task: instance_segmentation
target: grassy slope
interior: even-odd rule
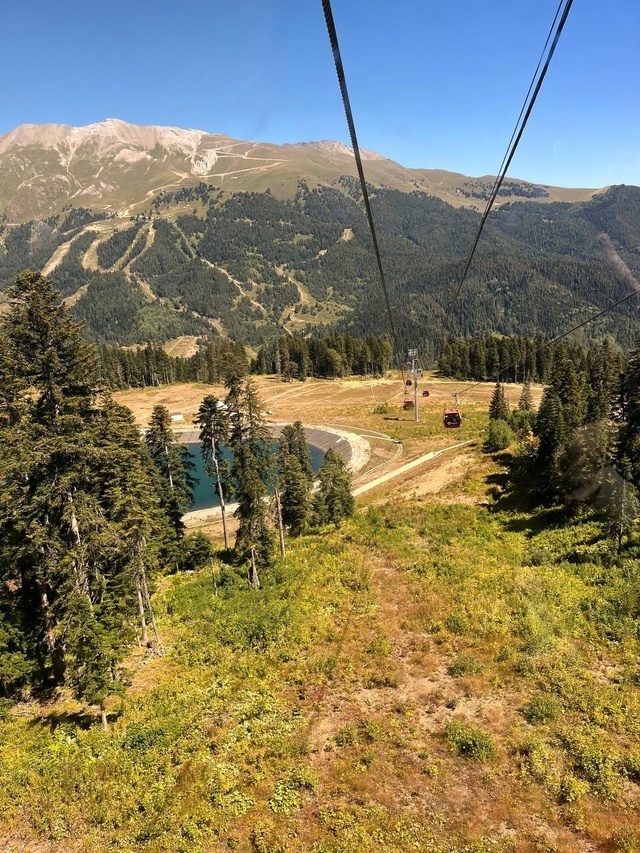
[[[558,516],[473,503],[501,484],[500,467],[477,456],[462,491],[372,508],[344,528],[290,542],[288,559],[265,578],[262,592],[249,591],[240,578],[217,571],[215,594],[210,572],[166,579],[156,597],[166,654],[136,667],[132,688],[108,735],[82,717],[65,716],[63,707],[26,709],[3,720],[0,742],[0,814],[5,833],[3,850],[162,851],[226,850],[283,851],[633,850],[640,824],[638,797],[640,720],[636,588],[632,562],[621,568],[607,556],[593,520],[560,526]]]

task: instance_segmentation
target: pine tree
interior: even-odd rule
[[[533,411],[533,398],[530,381],[526,380],[523,386],[522,392],[518,404],[518,409],[521,411]]]
[[[199,438],[201,443],[201,451],[207,473],[216,478],[216,490],[220,503],[225,546],[225,550],[229,550],[229,542],[227,526],[225,501],[229,493],[228,485],[230,474],[228,466],[222,452],[222,444],[229,441],[229,420],[226,408],[214,395],[207,395],[201,402],[195,422],[200,426]]]
[[[495,386],[489,409],[489,416],[490,420],[501,420],[508,421],[509,417],[509,408],[505,398],[503,385],[498,381]]]
[[[618,454],[618,467],[625,471],[637,488],[640,487],[640,338],[639,338],[630,356],[623,383],[624,390],[623,401],[623,408],[625,415],[625,422],[620,431]]]
[[[284,465],[284,462],[289,455],[294,456],[297,460],[304,475],[309,482],[313,482],[313,471],[311,461],[311,457],[304,430],[303,424],[299,420],[290,425],[287,425],[282,429],[280,437],[280,454],[281,469]]]
[[[261,406],[255,383],[235,375],[229,378],[226,385],[228,393],[225,401],[228,408],[231,428],[229,438],[230,447],[233,453],[232,478],[238,506],[235,514],[239,523],[234,550],[237,560],[251,562],[250,583],[257,586],[257,567],[271,564],[273,553],[273,534],[269,524],[268,493],[274,482],[276,469],[274,444],[261,412]]]
[[[182,518],[193,500],[194,481],[191,472],[194,467],[187,448],[176,444],[168,409],[161,405],[156,405],[153,410],[145,441],[151,457],[158,468],[166,485],[165,504],[166,510],[171,519],[177,535],[181,536],[184,532],[184,525]]]
[[[355,501],[351,493],[351,474],[344,462],[332,448],[326,452],[323,464],[318,474],[319,488],[314,500],[314,510],[318,523],[333,523],[337,528],[341,521],[352,516],[355,509]]]
[[[310,483],[303,470],[297,457],[292,454],[285,459],[282,477],[281,497],[283,522],[290,530],[293,535],[300,535],[306,527],[309,521],[311,506],[310,493],[311,489]]]
[[[128,537],[139,534],[141,528],[131,508],[121,509],[124,499],[132,502],[149,531],[161,524],[153,478],[145,474],[148,457],[132,418],[127,422],[107,397],[99,407],[95,352],[82,339],[79,327],[57,303],[57,294],[40,274],[26,273],[9,290],[10,310],[3,323],[0,338],[0,388],[11,388],[9,416],[0,420],[0,569],[2,573],[0,612],[8,606],[13,616],[0,633],[0,655],[10,654],[12,686],[25,677],[71,686],[79,697],[101,704],[105,723],[104,700],[118,685],[118,666],[131,636],[131,617],[135,610],[135,585],[128,567],[133,557]],[[145,475],[136,493],[135,472]]]
[[[564,427],[567,434],[586,422],[587,410],[586,375],[584,371],[577,370],[566,348],[560,348],[556,354],[549,385],[553,387],[561,404]]]

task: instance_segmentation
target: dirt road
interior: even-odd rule
[[[367,483],[353,489],[353,495],[356,497],[387,482],[392,479],[400,476],[447,452],[473,444],[473,441],[466,441],[435,451],[427,453]]]

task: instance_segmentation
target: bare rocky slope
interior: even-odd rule
[[[0,312],[6,288],[24,268],[45,271],[94,341],[124,345],[206,337],[221,334],[254,348],[279,334],[301,334],[337,326],[359,335],[389,331],[352,151],[341,142],[329,141],[281,145],[233,140],[225,135],[168,127],[142,127],[111,119],[81,128],[58,125],[24,125],[0,138]],[[367,178],[397,326],[403,346],[418,346],[428,359],[436,356],[443,334],[556,335],[625,296],[640,277],[640,188],[619,186],[598,190],[561,189],[507,179],[488,223],[462,297],[452,311],[449,301],[493,183],[492,177],[477,178],[436,170],[412,170],[365,150]],[[640,331],[639,311],[632,299],[589,326],[584,334],[597,338],[610,334],[627,349]]]
[[[168,189],[192,186],[202,181],[230,192],[270,190],[280,198],[292,197],[301,178],[311,186],[332,185],[343,175],[356,176],[352,150],[341,142],[326,141],[283,145],[237,140],[222,134],[168,127],[132,125],[116,118],[78,128],[59,124],[23,125],[0,137],[0,216],[13,223],[57,214],[69,205],[126,214],[143,212],[153,197]],[[364,151],[370,184],[410,192],[419,190],[442,199],[455,206],[482,207],[494,180],[489,176],[474,178],[441,170],[407,168],[375,152]],[[568,189],[536,185],[518,180],[508,180],[500,200],[584,201],[597,192],[592,189]]]

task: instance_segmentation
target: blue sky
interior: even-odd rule
[[[75,0],[27,0],[4,4],[0,43],[0,134],[22,123],[53,122],[80,125],[114,116],[134,123],[165,124],[222,132],[238,138],[284,142],[348,138],[319,0],[218,0],[212,3],[116,0],[101,4]],[[361,145],[409,166],[446,169],[472,175],[496,173],[556,8],[555,0],[332,0]],[[619,0],[604,5],[596,0],[575,0],[565,31],[510,173],[532,181],[570,186],[600,186],[613,183],[640,183],[640,2]]]

